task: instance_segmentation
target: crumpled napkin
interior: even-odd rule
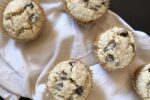
[[[93,87],[91,92],[89,95],[87,100],[140,100],[141,98],[135,94],[132,88],[131,83],[131,77],[133,73],[139,66],[150,62],[150,37],[144,33],[139,31],[135,31],[122,19],[117,15],[110,10],[102,19],[98,20],[95,24],[91,24],[83,26],[80,25],[67,14],[64,10],[61,0],[41,0],[40,2],[46,14],[46,21],[42,32],[39,38],[33,41],[26,43],[20,43],[15,41],[4,34],[0,34],[0,91],[0,95],[7,100],[17,100],[21,96],[27,97],[36,100],[51,100],[46,95],[46,85],[48,73],[56,64],[62,61],[67,60],[72,58],[81,60],[89,66],[93,73]],[[137,50],[136,51],[136,56],[132,63],[128,67],[127,69],[120,71],[112,72],[108,72],[102,68],[101,64],[97,64],[92,52],[92,44],[97,35],[101,33],[114,26],[120,26],[129,28],[134,31],[134,35],[136,39]]]

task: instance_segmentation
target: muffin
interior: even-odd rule
[[[84,23],[82,24],[92,22],[100,18],[107,12],[109,5],[109,0],[63,0],[65,7],[66,11],[75,19],[79,22]]]
[[[91,89],[92,81],[92,76],[90,71],[86,65],[76,60],[67,60],[69,61],[64,61],[56,65],[50,72],[48,78],[47,86],[47,90],[49,95],[52,100],[85,100],[89,93]]]
[[[150,64],[146,64],[148,65],[145,65],[141,68],[136,71],[133,82],[133,86],[137,93],[142,97],[143,97],[144,100],[150,100]]]
[[[121,69],[119,68],[124,68],[129,65],[129,63],[133,60],[135,53],[135,40],[132,32],[131,31],[121,27],[115,27],[113,28],[108,30],[102,34],[97,36],[97,38],[95,42],[94,43],[94,53],[98,61],[99,62],[107,69],[111,71],[112,70]]]
[[[5,30],[9,35],[10,36],[15,39],[25,41],[32,40],[36,38],[39,34],[42,26],[43,25],[44,17],[43,18],[44,14],[42,9],[35,1],[31,0],[14,0],[10,2],[9,2],[5,9],[3,13],[3,26]]]

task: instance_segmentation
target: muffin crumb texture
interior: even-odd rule
[[[91,83],[92,77],[90,72],[86,66],[82,63],[78,61],[73,60],[70,60],[62,62],[55,66],[55,68],[49,73],[47,85],[48,87],[48,93],[49,93],[52,100],[85,100],[85,99],[89,93],[89,92],[91,88]]]
[[[104,66],[110,69],[114,69],[123,68],[125,67],[132,61],[135,54],[135,40],[132,32],[124,28],[119,27],[115,27],[105,32],[98,36],[96,42],[94,44],[95,52],[94,50],[96,57],[97,55],[98,61],[99,61],[104,64]]]
[[[65,0],[67,9],[72,16],[76,19],[82,22],[89,22],[95,20],[99,18],[106,13],[107,10],[109,5],[109,1],[107,0]]]
[[[149,64],[144,67],[143,68],[140,72],[138,76],[137,77],[136,84],[136,88],[137,88],[139,93],[141,94],[144,99],[145,100],[150,100],[150,64]]]
[[[31,0],[12,0],[7,6],[3,14],[3,24],[4,28],[11,37],[21,40],[29,40],[34,38],[38,35],[42,25],[42,18],[43,14],[41,8],[36,3]]]

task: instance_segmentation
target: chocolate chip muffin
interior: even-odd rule
[[[150,100],[150,64],[146,64],[148,65],[145,65],[141,68],[136,71],[133,82],[133,86],[136,91],[139,95],[143,97],[144,100]]]
[[[64,61],[56,65],[53,70],[50,71],[48,78],[47,86],[48,94],[49,94],[51,99],[54,100],[85,100],[85,99],[89,93],[91,89],[92,81],[92,77],[91,73],[86,65],[76,60],[67,60],[69,61]]]
[[[107,12],[109,5],[109,0],[63,0],[64,2],[65,8],[66,10],[73,18],[82,23],[87,23],[92,22],[100,18]]]
[[[132,61],[135,54],[135,40],[132,32],[124,28],[119,27],[115,27],[111,29],[110,29],[97,37],[96,41],[94,43],[94,52],[97,59],[106,69],[111,70],[123,68],[129,65],[130,62]]]
[[[24,40],[26,41],[35,39],[39,34],[42,26],[43,25],[44,17],[43,17],[44,15],[41,7],[36,3],[32,0],[14,0],[10,2],[9,2],[3,14],[3,26],[6,32],[12,37],[18,40]]]

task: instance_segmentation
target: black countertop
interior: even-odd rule
[[[145,32],[150,35],[150,0],[111,0],[110,9],[116,13],[120,16],[132,27],[136,30],[144,31]]]

